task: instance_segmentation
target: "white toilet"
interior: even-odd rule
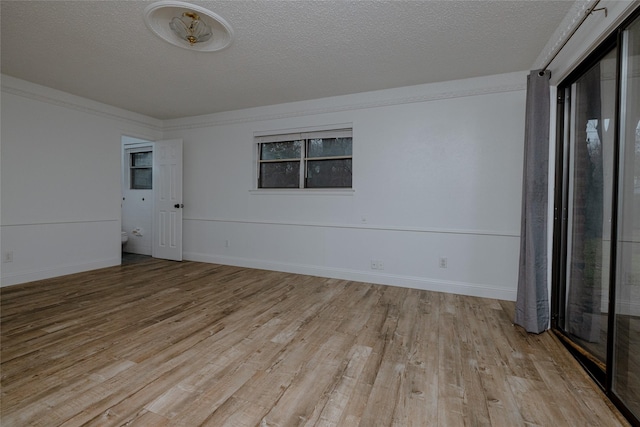
[[[124,246],[128,240],[128,236],[126,232],[125,231],[121,231],[121,240],[123,248]]]

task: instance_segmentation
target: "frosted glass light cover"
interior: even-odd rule
[[[170,27],[178,37],[189,42],[191,44],[193,44],[206,41],[210,39],[212,35],[211,27],[199,19],[195,19],[191,17],[189,12],[185,12],[181,17],[174,17],[170,22]]]

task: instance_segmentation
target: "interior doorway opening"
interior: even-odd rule
[[[121,218],[122,248],[124,253],[128,253],[178,261],[182,261],[182,227],[184,202],[182,198],[183,144],[182,139],[151,141],[129,136],[122,136],[122,162],[121,181],[122,185]]]
[[[122,254],[130,254],[152,256],[153,232],[153,213],[154,203],[153,180],[153,159],[154,143],[150,141],[127,136],[122,136],[122,176],[121,227],[123,239]]]

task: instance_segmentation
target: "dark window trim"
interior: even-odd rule
[[[134,187],[134,180],[133,176],[134,174],[133,170],[149,169],[153,177],[153,165],[145,166],[137,166],[133,164],[133,159],[136,154],[145,153],[150,153],[153,157],[153,151],[151,147],[140,147],[140,149],[132,149],[128,151],[129,171],[129,190],[153,190],[153,182],[152,180],[148,187],[141,188],[139,187]]]

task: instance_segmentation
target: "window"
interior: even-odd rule
[[[144,151],[140,152],[130,152],[130,189],[152,189],[152,151]]]
[[[265,189],[300,188],[352,188],[352,129],[347,129],[337,130],[290,134],[274,135],[256,137],[258,144],[258,188]]]

